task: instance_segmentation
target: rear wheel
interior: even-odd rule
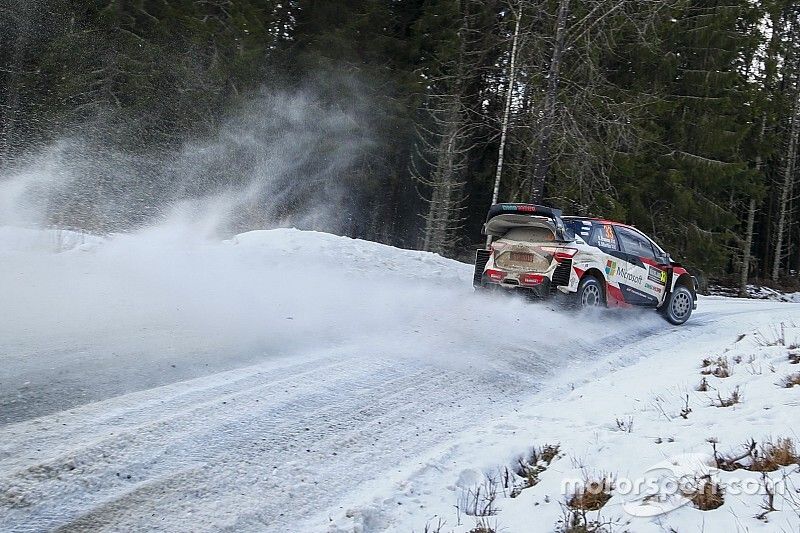
[[[691,315],[694,305],[694,298],[690,290],[686,286],[678,285],[670,294],[662,310],[664,317],[671,323],[675,325],[680,325],[686,322]]]
[[[577,307],[584,308],[605,307],[605,296],[603,288],[599,280],[592,276],[585,276],[580,282],[576,296],[577,298]]]

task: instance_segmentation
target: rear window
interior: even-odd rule
[[[502,238],[522,242],[530,242],[534,243],[543,242],[549,242],[554,240],[555,238],[554,234],[547,228],[541,227],[521,227],[510,229]]]

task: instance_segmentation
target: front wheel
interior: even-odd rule
[[[584,308],[605,307],[605,297],[602,285],[594,276],[586,276],[580,282],[576,296],[577,300],[577,306],[582,309]]]
[[[690,290],[684,286],[678,285],[670,294],[665,303],[662,311],[665,318],[671,323],[675,325],[680,325],[686,322],[691,315],[694,305],[694,298]]]

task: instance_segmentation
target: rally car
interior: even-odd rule
[[[607,220],[575,216],[563,217],[560,210],[532,204],[502,203],[491,207],[484,228],[484,234],[491,236],[489,247],[477,251],[474,280],[475,289],[504,289],[523,292],[542,299],[559,294],[580,307],[621,307],[640,306],[658,309],[669,322],[678,325],[687,321],[696,305],[696,279],[642,232],[631,226]]]

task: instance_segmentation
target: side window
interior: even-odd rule
[[[579,219],[569,219],[565,221],[565,226],[569,237],[578,236],[587,242],[589,242],[592,229],[592,225],[591,221]]]
[[[595,223],[591,238],[589,242],[590,245],[596,246],[602,249],[619,250],[620,248],[613,226],[611,224]]]
[[[649,241],[641,235],[634,231],[627,228],[618,226],[616,230],[624,252],[637,256],[646,258],[656,260],[656,256],[653,247]]]

